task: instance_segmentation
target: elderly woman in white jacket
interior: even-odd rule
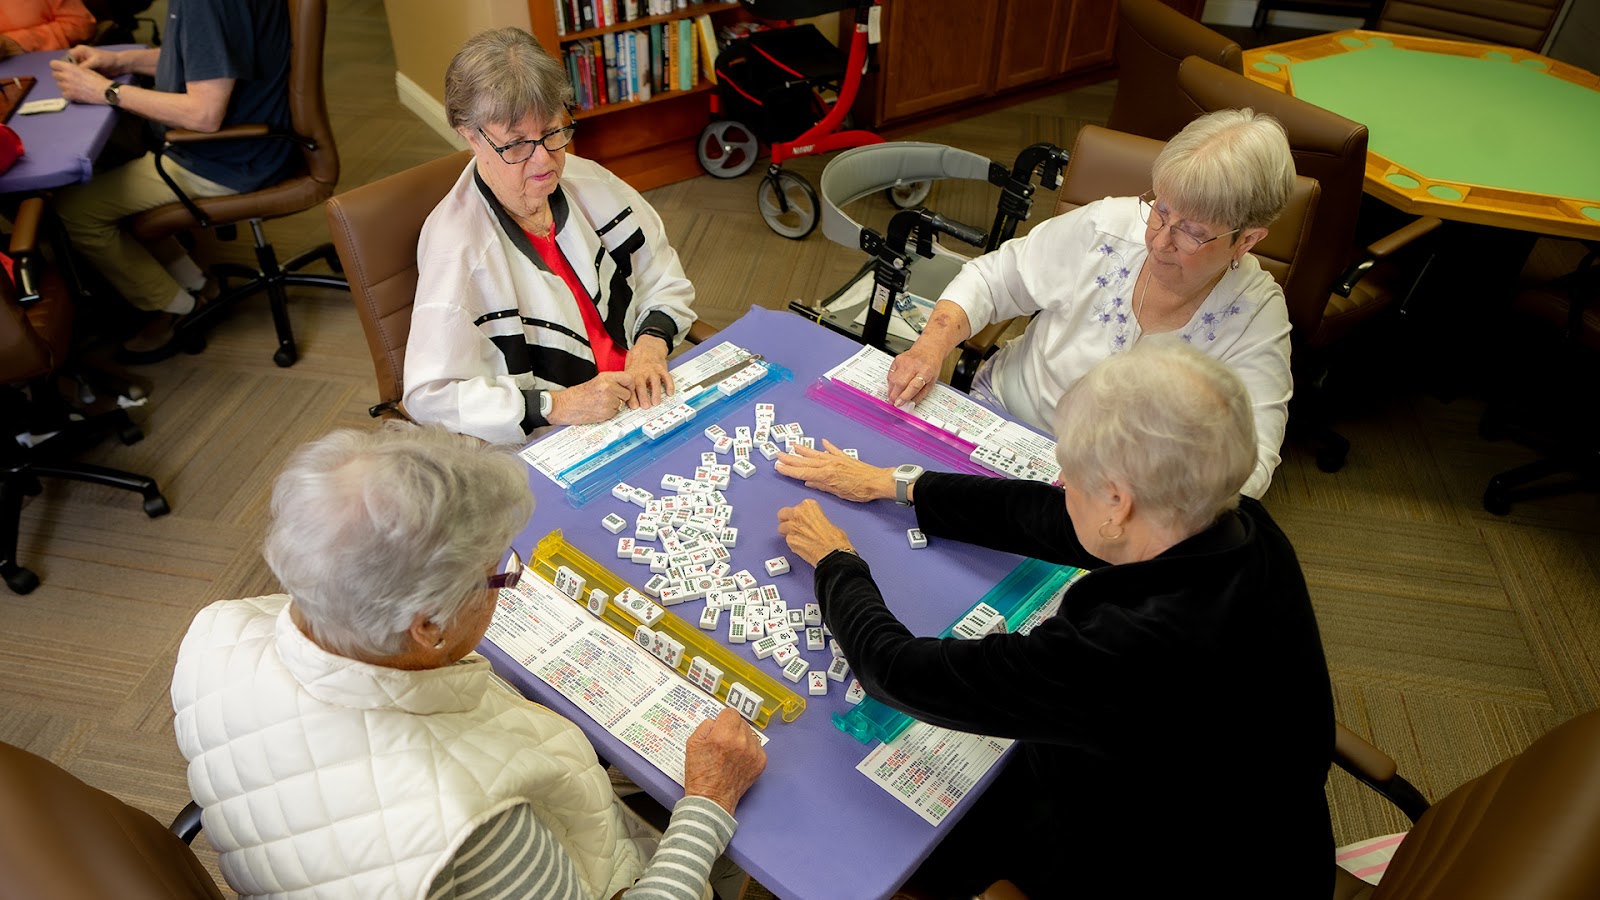
[[[673,389],[666,356],[694,321],[693,292],[657,214],[642,196],[606,169],[572,153],[577,124],[568,113],[573,94],[566,69],[521,28],[504,28],[477,34],[456,54],[446,74],[445,105],[450,124],[472,148],[474,158],[425,223],[418,249],[418,283],[404,367],[403,407],[413,419],[501,443],[522,443],[548,426],[604,421],[624,407],[653,406]]]
[[[688,742],[682,798],[660,836],[622,807],[583,732],[568,720],[515,694],[493,676],[487,660],[472,652],[490,624],[498,588],[513,576],[490,574],[533,510],[524,468],[512,455],[440,429],[407,429],[335,432],[298,450],[275,485],[266,559],[288,593],[214,603],[199,613],[180,647],[172,688],[178,744],[189,762],[188,781],[225,879],[243,897],[514,898],[605,900],[623,892],[632,900],[709,896],[708,874],[733,833],[735,804],[765,766],[765,754],[746,723],[731,711],[701,725]]]
[[[1151,168],[1152,190],[1138,197],[1105,198],[1044,222],[1026,235],[968,263],[946,289],[917,342],[891,364],[887,387],[890,398],[900,404],[925,397],[948,354],[962,341],[991,322],[1034,315],[1023,336],[1003,346],[977,373],[971,393],[1048,433],[1052,412],[1067,389],[1098,363],[1151,335],[1172,334],[1231,367],[1249,390],[1257,438],[1257,461],[1241,493],[1258,499],[1266,492],[1278,462],[1292,389],[1289,320],[1282,290],[1250,253],[1288,203],[1296,174],[1284,131],[1276,119],[1248,110],[1220,110],[1198,118],[1169,141]]]

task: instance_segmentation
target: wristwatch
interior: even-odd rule
[[[112,81],[105,90],[103,95],[106,103],[112,107],[120,107],[120,89],[123,85],[120,82]]]
[[[924,468],[920,466],[911,464],[906,464],[896,467],[893,471],[893,477],[895,484],[895,496],[897,505],[910,506],[911,502],[908,496],[909,487],[924,473]]]
[[[549,417],[553,410],[553,395],[551,391],[541,391],[539,394],[539,415],[548,422]]]

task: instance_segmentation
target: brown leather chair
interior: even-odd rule
[[[1563,6],[1563,0],[1390,0],[1384,5],[1376,26],[1378,31],[1512,46],[1534,51],[1541,50]]]
[[[186,843],[149,815],[85,783],[45,759],[0,742],[0,873],[0,900],[82,900],[86,898],[116,898],[120,900],[221,900],[223,895]]]
[[[463,150],[332,197],[325,206],[334,245],[351,282],[350,288],[369,346],[378,385],[379,403],[368,410],[374,417],[406,418],[400,403],[403,393],[403,366],[418,278],[416,251],[424,221],[458,179],[472,154]],[[685,338],[696,344],[715,333],[715,329],[697,320]]]
[[[1080,130],[1074,143],[1054,214],[1059,215],[1108,196],[1136,196],[1151,189],[1151,168],[1165,143],[1087,124]],[[1252,253],[1281,286],[1295,277],[1301,260],[1310,256],[1306,251],[1310,227],[1320,207],[1321,188],[1315,180],[1301,175],[1287,207]],[[968,389],[980,363],[995,350],[1000,338],[1012,320],[991,323],[961,345],[961,355],[950,383],[960,390]]]
[[[40,476],[65,478],[138,492],[144,497],[144,511],[153,518],[170,510],[156,483],[145,476],[73,461],[72,457],[114,432],[127,445],[142,439],[142,431],[119,409],[83,417],[60,397],[55,377],[68,364],[74,308],[65,285],[43,262],[36,242],[45,205],[39,197],[23,201],[14,219],[9,252],[14,261],[13,276],[0,269],[0,386],[0,423],[6,427],[0,438],[0,572],[11,591],[26,595],[40,583],[36,574],[18,564],[17,553],[23,498],[41,493]],[[12,436],[29,434],[27,447]]]
[[[1295,342],[1296,404],[1289,423],[1299,432],[1310,428],[1319,444],[1316,463],[1326,472],[1341,468],[1350,444],[1331,429],[1323,398],[1316,388],[1326,371],[1326,348],[1350,334],[1356,327],[1406,296],[1415,287],[1417,268],[1382,264],[1410,246],[1425,266],[1426,242],[1418,243],[1442,224],[1438,218],[1420,218],[1364,247],[1357,246],[1357,221],[1361,207],[1368,138],[1366,126],[1193,57],[1179,66],[1176,86],[1195,115],[1220,109],[1249,107],[1276,117],[1285,128],[1298,174],[1315,178],[1322,186],[1322,197],[1306,243],[1311,250],[1283,285]]]
[[[1180,64],[1187,56],[1198,56],[1236,72],[1242,72],[1241,45],[1185,16],[1159,0],[1120,0],[1116,44],[1118,83],[1107,127],[1118,131],[1166,141],[1189,123],[1194,114],[1176,93],[1176,74]]]
[[[333,194],[339,173],[339,163],[323,92],[323,50],[327,0],[285,0],[290,8],[291,54],[288,84],[292,133],[280,133],[258,124],[235,125],[210,134],[173,129],[165,134],[166,145],[157,151],[158,172],[165,149],[175,145],[228,140],[288,140],[300,148],[303,163],[296,173],[281,182],[247,193],[204,199],[189,198],[170,178],[166,178],[179,201],[138,214],[127,223],[132,235],[148,243],[197,228],[215,228],[222,238],[232,237],[239,222],[248,222],[253,236],[258,269],[228,264],[213,267],[213,271],[227,281],[221,294],[181,323],[180,345],[193,352],[204,344],[204,334],[233,304],[264,291],[268,295],[278,340],[273,362],[286,368],[299,358],[288,316],[286,287],[295,286],[350,289],[343,278],[299,271],[320,259],[337,271],[339,263],[330,244],[322,244],[280,265],[263,229],[264,220],[292,215],[316,207]]]

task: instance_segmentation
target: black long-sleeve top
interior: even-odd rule
[[[814,586],[827,622],[868,694],[936,726],[1023,740],[1023,769],[1035,815],[1010,818],[1030,834],[994,834],[995,842],[1022,841],[1054,856],[1072,896],[1187,896],[1206,875],[1190,867],[1247,855],[1249,880],[1273,885],[1271,897],[1327,897],[1332,887],[1332,835],[1323,791],[1334,735],[1331,687],[1307,587],[1292,547],[1262,506],[1248,497],[1209,528],[1145,562],[1112,566],[1090,555],[1076,538],[1059,488],[1030,482],[930,473],[919,478],[915,491],[918,526],[927,534],[1092,570],[1066,593],[1060,611],[1027,635],[1001,634],[970,641],[915,637],[891,614],[863,559],[836,551],[818,564]]]

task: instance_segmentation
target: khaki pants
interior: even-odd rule
[[[181,284],[168,270],[188,257],[175,238],[167,238],[148,248],[121,227],[126,217],[176,201],[177,197],[156,171],[153,153],[143,157],[94,177],[90,182],[61,190],[56,196],[56,209],[77,251],[93,264],[131,304],[143,310],[158,311],[172,303],[181,290],[195,290],[195,285]],[[205,198],[234,194],[238,192],[178,167],[169,157],[162,166],[191,198]]]

